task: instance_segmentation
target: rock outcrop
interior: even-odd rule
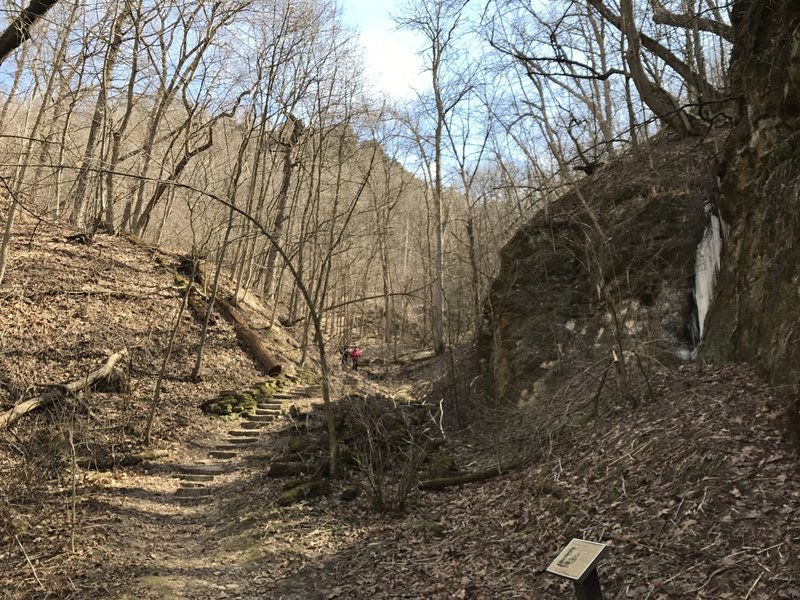
[[[691,349],[699,325],[693,300],[695,250],[711,213],[727,223],[714,299],[705,321],[699,356],[711,362],[738,360],[753,363],[787,400],[790,418],[800,425],[800,106],[800,5],[794,0],[737,0],[731,11],[735,34],[730,73],[730,92],[736,103],[730,136],[721,132],[704,140],[654,141],[582,181],[576,190],[547,208],[516,234],[504,250],[502,272],[492,291],[482,345],[497,396],[516,399],[534,395],[537,387],[546,384],[550,368],[569,352],[595,359],[611,352],[634,352],[644,344],[664,351]]]
[[[702,355],[710,360],[745,360],[756,365],[780,393],[792,398],[799,393],[798,378],[800,371],[800,5],[794,0],[759,2],[738,0],[732,14],[736,33],[731,72],[731,84],[738,101],[736,134],[728,145],[726,160],[721,166],[722,194],[719,202],[721,214],[731,227],[725,245],[715,301],[709,315]]]
[[[693,294],[696,249],[709,219],[707,207],[714,202],[718,191],[713,169],[717,149],[723,147],[726,131],[716,130],[703,139],[678,140],[666,134],[634,149],[581,181],[573,190],[538,213],[527,225],[520,229],[503,249],[501,271],[491,290],[481,352],[487,358],[493,395],[508,400],[534,400],[546,387],[550,377],[562,365],[608,364],[615,359],[638,361],[634,353],[662,359],[679,354],[689,356],[697,340],[697,315]]]

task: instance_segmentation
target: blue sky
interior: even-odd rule
[[[357,30],[363,47],[368,79],[376,92],[386,94],[396,99],[407,99],[414,96],[413,88],[421,89],[426,86],[429,76],[422,72],[423,64],[416,52],[420,46],[420,40],[412,33],[405,31],[397,31],[390,15],[398,13],[402,2],[397,0],[341,0],[345,22]]]

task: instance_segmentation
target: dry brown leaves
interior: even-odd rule
[[[68,468],[25,491],[4,485],[32,466],[21,457],[35,430],[52,424],[47,416],[33,418],[0,445],[0,477],[4,516],[21,519],[0,550],[0,598],[126,598],[282,598],[311,599],[380,598],[559,599],[572,596],[571,586],[544,573],[544,568],[572,536],[608,543],[612,551],[599,568],[607,598],[659,599],[738,598],[753,600],[797,598],[800,569],[800,487],[795,450],[782,438],[783,409],[747,366],[685,367],[662,374],[652,382],[657,394],[637,411],[613,406],[580,429],[564,429],[550,453],[506,477],[416,497],[414,508],[402,516],[367,513],[363,502],[343,503],[334,495],[316,503],[274,509],[281,484],[264,476],[269,457],[280,453],[281,433],[262,442],[263,462],[249,462],[237,475],[215,481],[215,500],[206,506],[184,507],[171,500],[170,465],[200,457],[227,426],[201,417],[198,403],[222,387],[248,385],[260,377],[221,322],[211,342],[207,378],[200,386],[176,379],[168,381],[157,436],[170,455],[165,465],[78,478],[78,524],[75,553],[70,551],[68,519],[71,488]],[[14,247],[9,279],[0,295],[0,403],[5,407],[43,383],[65,382],[95,366],[122,345],[137,349],[133,392],[130,400],[107,398],[93,407],[103,422],[137,428],[146,409],[163,340],[178,303],[170,278],[147,251],[107,237],[90,246],[69,246],[57,230],[28,238],[23,227]],[[177,375],[186,371],[197,330],[188,317],[172,369]],[[539,448],[538,432],[531,430],[529,443]],[[515,431],[514,438],[524,445],[527,432]]]

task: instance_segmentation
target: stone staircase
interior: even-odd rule
[[[238,427],[228,432],[228,437],[216,446],[209,453],[209,459],[198,461],[194,464],[178,466],[175,477],[179,479],[179,486],[174,495],[176,499],[195,502],[203,502],[212,499],[212,485],[216,477],[236,472],[238,465],[236,459],[255,447],[260,439],[261,430],[284,414],[286,405],[302,400],[310,401],[313,407],[320,403],[313,401],[321,396],[320,385],[307,385],[296,387],[274,394],[266,399],[258,402],[253,415],[244,415]]]

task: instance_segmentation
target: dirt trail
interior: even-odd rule
[[[228,437],[208,439],[194,443],[177,461],[156,462],[151,470],[116,480],[83,504],[82,508],[105,521],[107,534],[102,546],[108,565],[105,583],[97,586],[98,596],[123,600],[189,598],[197,600],[235,598],[244,600],[264,597],[258,580],[265,576],[265,558],[270,554],[279,555],[287,550],[279,535],[266,539],[264,512],[270,510],[254,490],[254,480],[261,478],[272,455],[274,436],[287,422],[275,412],[276,396],[269,408],[260,407],[257,414],[232,425]],[[311,393],[303,389],[281,396],[285,401],[308,398]],[[308,597],[301,587],[296,587],[296,594],[281,597]]]
[[[106,502],[108,511],[120,520],[114,536],[107,541],[106,549],[109,554],[125,558],[125,563],[116,566],[117,572],[108,573],[116,582],[134,579],[114,596],[122,599],[167,598],[213,598],[244,597],[237,592],[238,582],[246,578],[237,553],[225,551],[217,541],[220,520],[219,503],[216,499],[192,506],[164,493],[164,488],[170,484],[164,477],[153,477],[133,482],[137,487],[116,490],[97,499],[100,504]]]

